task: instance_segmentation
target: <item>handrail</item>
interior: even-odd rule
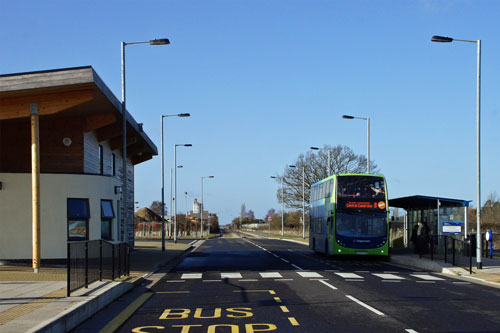
[[[83,287],[88,288],[88,285],[96,281],[106,279],[112,280],[123,275],[129,275],[130,271],[130,249],[128,243],[114,243],[104,240],[92,240],[88,241],[68,242],[67,247],[67,296],[69,297],[72,292]],[[94,255],[89,257],[89,252]]]
[[[472,246],[471,242],[466,241],[462,240],[446,235],[430,235],[430,260],[440,259],[438,255],[442,255],[445,263],[449,263],[448,252],[451,250],[451,262],[453,266],[461,264],[460,260],[457,260],[457,254],[463,257],[469,256],[468,264],[469,268],[469,273],[472,274]],[[427,253],[419,253],[420,258]],[[449,249],[450,243],[451,245],[451,249]],[[440,247],[440,244],[445,246]],[[442,242],[439,240],[442,239]],[[438,245],[437,247],[434,245]]]

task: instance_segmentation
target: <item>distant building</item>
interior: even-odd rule
[[[157,148],[131,115],[127,113],[127,193],[121,193],[122,184],[123,146],[121,102],[117,99],[92,68],[88,66],[35,72],[0,75],[0,259],[32,259],[32,173],[30,104],[38,105],[40,161],[41,260],[66,258],[67,241],[106,239],[116,241],[126,241],[133,245],[134,237],[134,166],[150,159],[157,154]],[[127,195],[127,206],[123,217],[121,205],[123,195]]]

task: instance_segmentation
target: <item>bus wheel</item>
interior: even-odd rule
[[[314,253],[317,253],[316,247],[315,238],[312,238],[312,249]]]

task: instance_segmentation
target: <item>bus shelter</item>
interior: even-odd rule
[[[468,238],[468,221],[469,205],[470,201],[465,200],[426,196],[418,195],[413,196],[389,199],[389,207],[402,208],[406,211],[404,222],[404,243],[407,248],[410,239],[411,232],[419,220],[426,223],[429,228],[430,235],[435,235],[439,236],[444,235],[452,236],[458,239],[463,240]]]

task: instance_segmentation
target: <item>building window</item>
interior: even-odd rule
[[[101,145],[99,145],[99,174],[101,174],[101,176],[104,172],[103,153],[103,146]]]
[[[112,201],[110,200],[101,200],[101,238],[107,240],[112,240],[112,221],[115,217],[115,215],[113,209]]]
[[[112,175],[115,176],[116,176],[116,158],[114,153],[112,153]]]
[[[89,199],[69,199],[68,197],[67,202],[68,231],[68,241],[88,240],[89,230],[88,231],[90,214],[89,205]]]

